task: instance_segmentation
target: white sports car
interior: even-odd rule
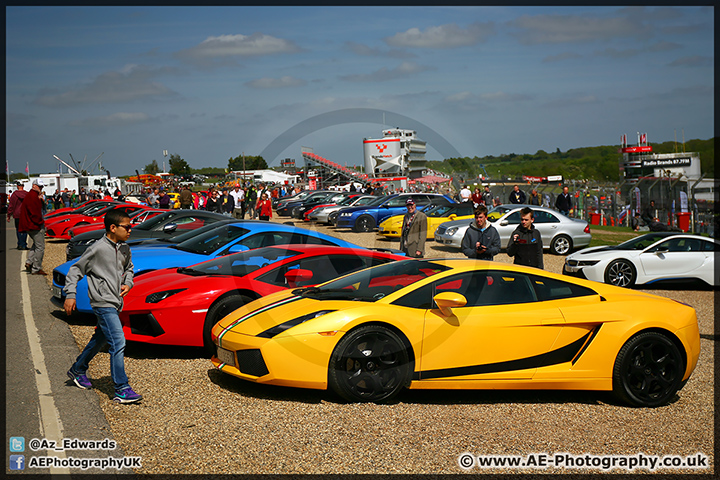
[[[591,247],[574,253],[566,257],[563,270],[564,274],[624,287],[651,283],[662,281],[701,280],[711,286],[720,286],[720,277],[714,268],[714,256],[720,249],[720,242],[710,238],[696,235],[671,232],[652,232],[632,239],[616,246]]]

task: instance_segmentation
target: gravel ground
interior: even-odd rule
[[[526,391],[404,391],[392,405],[344,404],[327,392],[257,385],[217,372],[199,349],[129,344],[126,350],[126,367],[132,386],[146,398],[138,405],[114,405],[107,354],[98,355],[88,371],[114,434],[126,455],[141,456],[143,467],[135,473],[159,474],[192,473],[226,474],[371,473],[600,473],[597,469],[566,470],[562,468],[460,469],[457,458],[466,452],[476,455],[526,455],[531,453],[589,455],[707,455],[709,469],[659,470],[665,473],[713,473],[713,414],[714,292],[701,290],[644,290],[688,303],[696,308],[700,325],[702,353],[693,376],[671,405],[654,409],[636,409],[618,405],[609,394],[600,392]],[[312,225],[308,226],[364,246],[398,248],[398,242],[385,240],[373,233],[357,234]],[[95,318],[75,315],[67,320],[79,346],[83,347],[91,336]],[[48,271],[63,262],[65,242],[47,241],[44,267]],[[426,257],[461,257],[461,253],[427,242]],[[545,270],[561,273],[563,257],[545,255]],[[496,261],[512,262],[505,254],[498,255]]]

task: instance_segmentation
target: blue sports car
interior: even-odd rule
[[[135,276],[148,272],[164,268],[185,267],[221,256],[250,249],[275,245],[294,244],[309,244],[332,245],[360,249],[364,248],[337,238],[307,229],[269,222],[251,221],[238,221],[233,223],[226,223],[177,244],[171,244],[165,248],[136,246],[131,247]],[[74,259],[59,266],[53,270],[53,299],[56,304],[64,302],[64,288],[66,276],[70,268],[78,259]],[[78,284],[76,296],[77,310],[81,312],[92,313],[88,294],[87,279],[83,278]]]
[[[456,202],[449,197],[444,195],[428,193],[403,193],[383,197],[379,197],[379,200],[368,205],[343,208],[338,214],[336,227],[341,228],[351,228],[358,232],[364,232],[371,231],[384,220],[392,216],[403,214],[406,212],[406,202],[411,197],[419,208],[431,203],[446,203],[451,204]]]

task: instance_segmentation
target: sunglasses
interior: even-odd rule
[[[116,226],[119,227],[123,228],[124,230],[128,232],[132,230],[132,226],[128,224],[128,225],[117,224]]]

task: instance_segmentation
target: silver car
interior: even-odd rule
[[[508,204],[495,207],[488,212],[488,219],[497,230],[500,236],[502,248],[506,248],[513,232],[520,224],[520,210],[525,207],[531,207],[534,213],[534,225],[541,234],[544,249],[549,249],[553,254],[564,255],[569,254],[573,249],[588,246],[591,240],[591,235],[588,222],[584,220],[570,218],[549,208],[527,205]],[[439,225],[434,234],[435,241],[441,244],[461,248],[461,242],[469,225],[473,220],[464,219],[445,222]]]
[[[347,197],[337,204],[319,208],[308,215],[308,219],[320,223],[332,223],[330,219],[331,214],[338,212],[340,209],[351,206],[357,206],[366,205],[378,198],[377,196],[367,195],[356,197]]]

